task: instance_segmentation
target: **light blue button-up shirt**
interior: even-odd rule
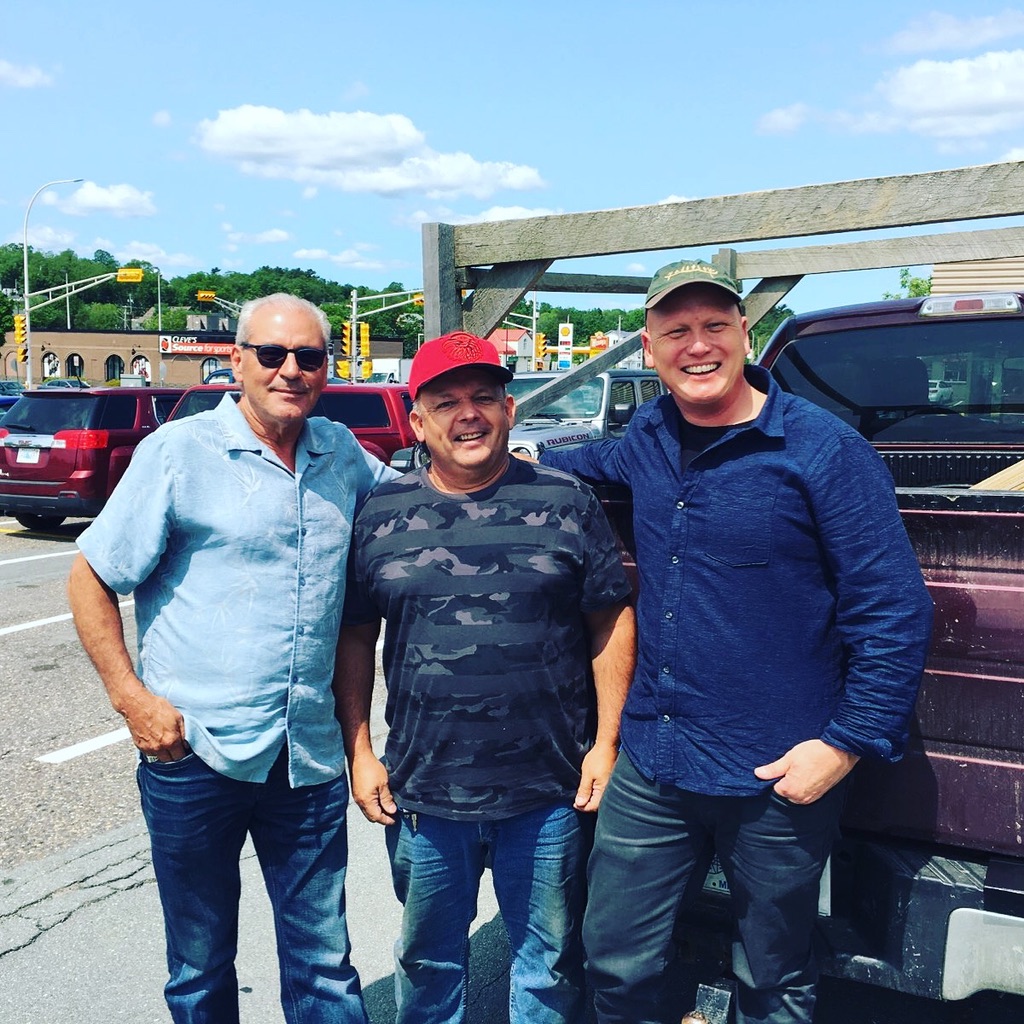
[[[264,782],[283,745],[287,742],[291,785],[302,786],[334,779],[344,771],[343,745],[331,685],[355,508],[378,482],[398,475],[363,450],[346,426],[318,417],[308,420],[298,441],[294,475],[255,436],[232,399],[227,396],[215,410],[166,424],[139,445],[128,469],[98,519],[79,537],[78,546],[99,577],[117,593],[135,592],[139,650],[137,672],[148,689],[170,701],[184,716],[187,740],[199,757],[217,772],[242,781]]]

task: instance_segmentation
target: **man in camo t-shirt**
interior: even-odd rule
[[[503,386],[512,377],[489,342],[459,331],[423,344],[413,361],[409,385],[414,402],[410,424],[431,455],[430,465],[374,490],[357,518],[353,541],[355,585],[347,602],[336,676],[354,797],[368,819],[385,825],[395,891],[404,906],[402,934],[395,950],[399,1024],[447,1024],[464,1020],[469,930],[484,864],[489,864],[512,952],[510,1024],[561,1024],[583,1020],[583,957],[580,934],[589,838],[586,815],[596,810],[617,754],[619,717],[635,664],[635,627],[628,584],[610,527],[594,494],[573,477],[510,457],[507,445],[515,404]],[[382,617],[386,623],[384,653],[389,733],[382,762],[372,750],[369,723],[376,641]]]

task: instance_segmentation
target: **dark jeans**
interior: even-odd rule
[[[807,1024],[812,1020],[817,972],[811,946],[821,874],[837,832],[845,787],[842,783],[813,805],[794,805],[775,795],[772,789],[752,797],[706,796],[646,781],[622,753],[599,809],[594,851],[589,864],[590,895],[584,925],[588,977],[594,989],[597,1018],[602,1023],[663,1024],[663,973],[673,953],[672,933],[694,866],[706,864],[710,846],[717,852],[730,887],[737,928],[733,946],[733,968],[739,982],[736,1024]]]
[[[346,810],[349,788],[345,775],[326,783],[293,789],[288,784],[286,752],[282,751],[265,783],[244,783],[216,773],[194,754],[173,763],[139,763],[138,777],[143,809],[151,837],[153,864],[164,914],[169,977],[164,993],[175,1024],[238,1024],[238,988],[235,965],[240,887],[239,856],[248,833],[252,837],[274,914],[284,1017],[291,1024],[367,1024],[358,976],[349,959],[350,948],[345,915],[344,885],[347,859]]]

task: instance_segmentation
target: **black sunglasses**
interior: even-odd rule
[[[253,350],[260,365],[266,368],[278,368],[283,365],[289,353],[293,354],[300,370],[307,371],[315,371],[322,367],[327,357],[326,349],[307,347],[302,347],[293,349],[274,344],[258,345],[252,345],[248,343],[242,343],[240,347]]]

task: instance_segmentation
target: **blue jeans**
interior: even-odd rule
[[[733,947],[733,969],[738,981],[736,1024],[809,1024],[813,1014],[817,973],[812,944],[821,875],[836,834],[846,786],[842,783],[812,805],[792,805],[769,789],[753,797],[705,796],[645,780],[622,751],[601,804],[589,872],[590,894],[584,927],[588,977],[594,990],[596,1016],[600,1023],[661,1024],[665,1019],[663,973],[673,954],[673,929],[689,883],[703,882],[696,872],[706,871],[712,850],[717,852],[730,887],[737,929]]]
[[[498,821],[462,821],[403,811],[398,821],[386,829],[395,892],[404,907],[401,939],[395,944],[397,1024],[459,1024],[465,1020],[468,968],[468,932],[476,913],[480,878],[486,864],[491,864],[495,891],[511,948],[509,1024],[574,1024],[582,1019],[584,983],[580,931],[585,894],[585,869],[589,843],[589,826],[572,807],[551,806]]]
[[[345,915],[344,883],[347,859],[346,811],[349,787],[345,775],[329,782],[293,789],[288,784],[286,751],[282,751],[265,783],[243,783],[214,772],[193,753],[174,763],[140,763],[137,774],[143,810],[151,837],[153,864],[164,914],[169,976],[165,996],[175,1024],[237,1024],[239,1017],[236,957],[240,884],[240,854],[248,833],[252,836],[274,914],[284,1014],[289,1024],[367,1024],[357,972],[349,961],[350,948]]]

